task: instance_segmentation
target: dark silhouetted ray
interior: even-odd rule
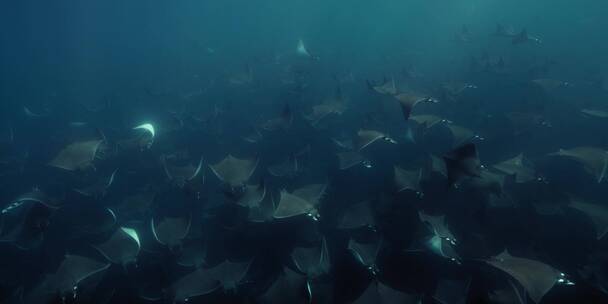
[[[253,144],[260,142],[264,138],[262,134],[258,131],[258,129],[254,127],[252,131],[248,135],[243,137],[243,140],[246,142]]]
[[[440,86],[449,96],[456,97],[460,95],[464,92],[469,89],[475,89],[478,87],[474,85],[469,83],[454,81],[450,82],[444,83]]]
[[[424,212],[420,211],[419,213],[419,217],[422,222],[426,224],[434,235],[451,240],[456,241],[454,236],[447,226],[446,220],[444,215],[438,216],[434,216],[425,214]]]
[[[608,153],[606,150],[594,147],[581,146],[569,149],[561,149],[557,152],[549,154],[552,155],[562,156],[571,158],[582,164],[587,172],[595,176],[598,183],[601,183],[605,177],[608,166]]]
[[[394,166],[394,182],[398,193],[406,190],[413,191],[420,194],[421,192],[420,182],[422,178],[422,173],[423,173],[421,169],[417,170],[406,170],[401,168],[397,166]]]
[[[366,227],[375,227],[376,223],[374,218],[374,214],[371,205],[370,201],[364,201],[348,207],[345,211],[340,222],[339,221],[338,229],[356,229]]]
[[[312,247],[299,247],[294,249],[291,255],[292,260],[294,264],[300,272],[305,274],[309,279],[318,277],[322,275],[327,274],[331,266],[327,249],[326,241],[324,239],[318,246]]]
[[[173,284],[173,288],[175,295],[175,301],[182,303],[192,298],[209,294],[217,290],[222,289],[225,291],[235,291],[240,283],[242,282],[247,274],[251,262],[235,263],[226,261],[218,265],[207,269],[200,268],[189,274],[182,277]]]
[[[306,286],[306,277],[297,273],[286,267],[284,267],[283,272],[279,275],[271,286],[267,289],[265,293],[260,296],[259,302],[265,304],[282,304],[286,303],[301,304],[305,304],[310,303],[305,290]]]
[[[182,166],[168,164],[166,157],[162,157],[162,162],[164,169],[167,178],[175,183],[180,186],[184,186],[188,182],[194,180],[200,174],[202,170],[203,158],[201,157],[198,162],[197,165],[189,164]]]
[[[15,209],[9,209],[8,212],[4,213],[0,219],[0,241],[10,242],[18,248],[25,250],[31,249],[37,247],[42,244],[46,232],[53,214],[56,210],[36,201],[24,201]],[[9,225],[4,222],[5,217],[15,218],[13,225]]]
[[[353,150],[354,148],[353,142],[352,139],[338,139],[332,138],[332,142],[338,147],[341,149],[346,150]]]
[[[268,171],[272,176],[279,177],[296,177],[301,170],[299,162],[297,156],[292,156],[294,157],[289,157],[282,161],[278,163],[272,165],[268,167]]]
[[[53,209],[57,209],[61,207],[61,202],[58,201],[50,197],[48,197],[46,193],[35,187],[32,191],[22,194],[12,201],[1,210],[0,213],[1,214],[11,213],[19,209],[23,206],[29,202],[33,202],[41,204],[49,208]]]
[[[532,82],[540,87],[544,90],[550,92],[555,90],[559,88],[568,87],[569,85],[568,83],[563,81],[552,79],[544,78],[540,78],[542,79],[538,79],[532,80]]]
[[[424,245],[430,251],[440,256],[451,260],[460,264],[460,258],[454,248],[457,244],[456,239],[450,230],[449,230],[445,221],[445,216],[433,216],[427,215],[423,212],[419,212],[419,217],[422,222],[427,225],[431,233],[431,235]]]
[[[509,120],[513,129],[515,135],[521,135],[530,132],[536,131],[540,127],[551,127],[551,123],[542,115],[537,113],[511,112],[506,114],[507,119]]]
[[[314,205],[318,205],[326,193],[326,188],[327,190],[328,183],[320,183],[318,184],[311,184],[298,188],[292,192],[292,194],[305,200],[312,203]]]
[[[442,158],[432,155],[431,154],[426,165],[426,170],[427,170],[432,173],[434,172],[445,177],[449,176],[448,175],[448,173],[445,162]]]
[[[529,296],[535,303],[539,303],[546,294],[561,280],[565,280],[563,273],[552,267],[539,261],[523,258],[511,256],[506,250],[497,256],[486,260],[486,263],[508,274],[526,290]]]
[[[226,291],[235,291],[238,287],[244,280],[249,270],[251,262],[236,262],[224,261],[224,262],[214,267],[209,269],[209,271],[214,278],[219,282],[221,287]]]
[[[70,294],[74,292],[74,287],[78,286],[82,281],[98,273],[105,271],[111,265],[109,264],[102,263],[86,257],[74,255],[66,255],[64,259],[55,273],[49,276],[49,285],[47,290],[52,293],[57,292],[62,295],[66,294]]]
[[[383,95],[396,95],[397,93],[397,89],[394,78],[391,78],[391,80],[387,80],[386,78],[382,84],[374,84],[369,81],[370,80],[367,81],[368,87],[377,93]]]
[[[526,304],[527,300],[525,292],[521,287],[517,286],[512,280],[508,280],[508,285],[507,283],[505,287],[493,290],[487,295],[492,303],[501,304]]]
[[[467,176],[472,177],[480,177],[481,173],[481,167],[477,152],[476,146],[471,143],[459,147],[447,153],[443,157],[447,171],[448,181],[449,186],[452,186],[462,178]]]
[[[70,171],[80,171],[85,170],[91,167],[98,151],[103,141],[101,140],[91,140],[89,141],[83,141],[70,144],[64,148],[56,155],[54,159],[49,162],[50,166]]]
[[[283,109],[280,116],[269,120],[261,124],[260,128],[267,131],[285,130],[289,128],[293,121],[293,115],[290,105],[286,104]]]
[[[606,272],[608,265],[608,253],[602,250],[596,250],[590,254],[585,265],[578,271],[581,277],[585,279],[587,283],[588,283],[599,290],[605,294],[608,294],[608,272]]]
[[[82,188],[75,189],[73,190],[83,195],[89,197],[99,198],[103,198],[107,194],[107,190],[111,187],[114,182],[116,174],[118,169],[112,172],[109,176],[104,176],[94,183],[90,185],[86,186]]]
[[[529,42],[541,43],[540,39],[535,37],[529,36],[527,30],[523,29],[519,34],[515,35],[512,39],[512,44],[514,45],[521,44]]]
[[[511,175],[515,175],[515,179],[517,183],[524,183],[532,181],[537,179],[535,171],[533,167],[528,165],[523,155],[524,154],[520,154],[513,158],[504,161],[494,165],[493,168],[505,174]]]
[[[257,185],[247,185],[242,193],[236,199],[236,203],[244,207],[257,207],[265,199],[266,195],[266,185],[262,182]]]
[[[373,241],[365,243],[361,243],[353,239],[350,240],[348,244],[348,249],[358,262],[375,274],[378,270],[376,264],[379,252],[380,252],[383,242],[381,238],[379,238]]]
[[[369,162],[361,153],[353,151],[348,151],[339,153],[335,154],[337,155],[339,162],[339,169],[342,170],[346,170],[350,168],[354,167],[360,164],[361,164],[365,165],[370,163]]]
[[[172,284],[172,289],[174,293],[174,303],[183,303],[189,301],[190,299],[209,294],[221,288],[221,284],[209,269],[200,268],[182,277]]]
[[[288,193],[286,190],[282,190],[280,200],[274,214],[274,218],[278,219],[294,217],[305,214],[316,219],[319,216],[317,208],[318,205],[325,192],[326,184],[312,184],[293,191],[292,193]]]
[[[452,135],[453,140],[452,142],[454,147],[469,143],[474,140],[478,139],[483,141],[483,138],[478,135],[473,131],[467,128],[453,124],[444,124],[449,130]]]
[[[589,203],[579,199],[571,199],[569,206],[582,212],[589,217],[592,221],[595,227],[596,232],[596,236],[598,240],[604,237],[608,231],[608,207],[600,204],[593,203]]]
[[[179,244],[186,237],[189,232],[191,224],[191,216],[187,216],[185,217],[165,217],[160,220],[156,220],[152,217],[151,224],[151,228],[155,239],[160,243],[169,247],[169,248],[173,248]]]
[[[258,163],[258,160],[248,159],[240,159],[236,158],[231,155],[229,155],[218,163],[209,166],[211,169],[220,180],[233,188],[241,187],[245,185],[257,167]]]
[[[496,29],[494,35],[500,37],[514,38],[517,34],[513,28],[509,26],[510,27],[506,27],[501,24],[497,24]]]
[[[120,205],[116,209],[118,216],[133,219],[140,219],[147,218],[150,213],[152,209],[151,207],[156,195],[155,191],[149,186],[146,186],[132,195],[124,196]]]
[[[396,144],[397,142],[383,133],[373,130],[359,130],[354,141],[356,149],[360,150],[364,148],[378,140],[383,140],[388,142],[392,144]]]
[[[86,208],[82,208],[82,206],[76,209],[67,209],[70,211],[65,211],[66,208],[58,209],[57,214],[54,218],[54,222],[57,222],[61,217],[63,222],[69,229],[64,232],[64,237],[69,240],[105,234],[113,231],[117,222],[117,218],[115,212],[111,209],[98,206],[93,206],[89,204]],[[62,212],[66,212],[68,214],[62,214]]]
[[[461,280],[442,280],[438,283],[433,297],[438,303],[443,304],[463,304],[467,303],[468,294],[471,281],[470,279],[459,281]]]
[[[182,245],[180,249],[179,255],[176,259],[177,263],[182,266],[187,267],[201,268],[202,266],[206,264],[207,255],[207,251],[204,243],[202,239],[198,238],[194,238],[190,239],[184,239],[181,243]]]
[[[508,177],[501,173],[495,173],[485,169],[482,169],[479,176],[474,176],[464,180],[463,183],[481,193],[486,193],[493,194],[500,197],[503,193],[503,189]]]
[[[608,118],[608,111],[601,110],[595,109],[584,109],[580,112],[586,116],[590,117],[601,118],[603,119]]]
[[[319,124],[319,122],[328,116],[333,114],[338,115],[342,115],[346,111],[347,107],[342,100],[332,100],[325,101],[325,102],[321,104],[313,106],[312,112],[305,116],[306,119],[311,122],[312,125],[315,126]]]
[[[275,203],[274,199],[271,195],[267,195],[265,199],[260,202],[257,206],[249,206],[248,221],[255,223],[262,223],[272,221],[274,218],[275,207]]]
[[[433,98],[415,93],[408,92],[406,93],[402,93],[395,96],[401,107],[404,118],[406,121],[409,119],[413,109],[416,105],[422,102],[430,102],[434,103],[438,101]]]
[[[438,124],[443,123],[451,123],[450,121],[442,118],[438,116],[432,115],[422,114],[418,114],[420,115],[411,115],[408,120],[414,121],[419,124],[424,126],[425,129],[429,129]]]
[[[410,294],[399,291],[392,288],[376,280],[372,280],[367,288],[359,298],[352,303],[355,304],[419,304],[421,300],[420,296]]]
[[[141,246],[139,237],[137,233],[134,229],[125,227],[119,227],[110,238],[103,243],[94,246],[109,261],[116,264],[125,264],[135,262],[139,253]]]

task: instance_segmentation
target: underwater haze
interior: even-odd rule
[[[608,43],[606,37],[608,2],[596,0],[565,1],[437,0],[309,0],[51,1],[22,1],[0,3],[0,303],[258,303],[455,304],[478,303],[608,303]]]

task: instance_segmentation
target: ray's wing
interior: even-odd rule
[[[291,255],[292,260],[300,272],[306,274],[308,278],[315,278],[327,273],[329,271],[330,265],[329,257],[325,240],[323,240],[320,245],[312,247],[300,247],[294,249]]]
[[[603,205],[590,203],[577,199],[573,199],[570,203],[570,207],[578,210],[582,212],[589,217],[590,217],[595,227],[596,233],[596,238],[599,240],[605,236],[608,231],[608,207]]]
[[[463,177],[468,176],[475,176],[479,177],[481,174],[481,166],[478,157],[476,146],[471,143],[459,147],[449,152],[443,156],[443,158],[447,170],[448,182],[451,187],[453,185]]]
[[[375,130],[359,130],[356,137],[354,141],[355,146],[357,150],[361,150],[378,140],[383,139],[395,145],[396,141],[386,135],[385,134]]]
[[[491,291],[488,295],[489,298],[492,303],[501,304],[527,304],[527,297],[525,292],[522,288],[518,286],[510,279],[508,283],[505,287],[496,289]]]
[[[186,217],[166,217],[158,221],[153,218],[151,220],[151,227],[154,238],[161,244],[171,247],[175,246],[181,242],[187,235],[190,229],[192,219],[190,215]]]
[[[366,160],[365,157],[358,152],[352,151],[348,151],[346,152],[337,153],[337,155],[339,162],[339,169],[342,170],[346,170],[350,168],[358,165],[362,163]]]
[[[187,267],[192,267],[199,268],[206,263],[207,255],[207,250],[203,240],[199,238],[194,238],[190,239],[183,239],[181,249],[179,255],[176,259],[177,263],[182,266]]]
[[[420,182],[422,178],[422,169],[416,170],[406,170],[401,168],[397,166],[394,166],[394,183],[397,188],[397,192],[400,192],[408,190],[413,191],[417,193],[421,193]]]
[[[601,183],[604,179],[608,170],[608,151],[599,148],[583,146],[569,149],[561,149],[557,152],[549,154],[552,155],[562,156],[571,158],[581,163],[589,173],[595,176],[598,183]]]
[[[272,175],[276,177],[292,177],[296,175],[299,169],[297,157],[288,157],[283,161],[279,163],[271,165],[267,170]]]
[[[463,304],[467,303],[468,294],[471,280],[467,279],[465,280],[440,280],[433,296],[433,298],[442,304]]]
[[[508,274],[524,288],[530,297],[535,303],[539,303],[546,293],[548,293],[563,275],[560,271],[542,262],[525,258],[511,256],[506,250],[496,257],[486,260],[486,263]]]
[[[515,175],[517,183],[523,183],[531,181],[536,179],[535,172],[533,168],[526,165],[524,159],[523,154],[520,154],[515,157],[504,161],[497,164],[492,167],[495,169],[506,174]]]
[[[376,225],[373,211],[371,205],[370,201],[364,201],[353,205],[347,208],[338,226],[339,229],[356,229],[364,227],[373,227]]]
[[[74,287],[84,280],[96,274],[104,271],[109,268],[110,264],[102,263],[86,257],[74,255],[66,255],[53,277],[52,285],[56,288],[54,289],[62,294],[69,292],[72,292]]]
[[[321,184],[310,184],[299,188],[293,191],[292,194],[305,200],[316,206],[316,205],[320,204],[319,203],[326,193],[326,191],[328,184],[325,183]]]
[[[286,267],[284,267],[283,271],[279,276],[260,298],[260,303],[267,304],[281,304],[285,303],[304,304],[309,303],[309,301],[305,290],[306,286],[306,277],[297,273]]]
[[[448,229],[446,221],[444,215],[438,216],[427,215],[427,214],[421,211],[419,213],[419,217],[422,222],[428,225],[433,233],[438,236],[444,238],[449,238],[455,240],[455,238],[451,231]]]
[[[229,155],[218,163],[209,166],[210,168],[219,179],[232,187],[236,187],[244,185],[249,179],[257,167],[258,164],[258,160],[239,159],[232,156],[233,155]]]
[[[372,280],[367,288],[359,298],[352,303],[355,304],[416,304],[420,303],[420,297],[416,295],[409,294],[401,291],[396,290],[378,281]]]
[[[274,213],[274,218],[280,219],[283,218],[288,218],[309,213],[315,209],[315,205],[311,202],[308,201],[293,194],[291,194],[284,190],[282,190],[280,196],[280,200],[276,209]]]
[[[170,180],[177,180],[190,181],[194,179],[199,175],[202,170],[203,159],[202,156],[196,166],[190,164],[183,166],[173,166],[168,164],[164,157],[162,162],[164,169],[165,173]]]
[[[249,270],[251,262],[234,262],[226,261],[208,270],[211,274],[220,284],[224,290],[229,291],[233,291],[237,289],[238,285],[243,282]]]
[[[368,243],[361,243],[353,239],[351,239],[348,244],[348,248],[358,262],[369,269],[373,270],[376,266],[376,261],[382,245],[382,239],[378,239]]]
[[[242,195],[237,199],[236,203],[244,207],[250,207],[248,208],[257,207],[265,199],[266,195],[266,187],[263,182],[258,185],[246,185],[245,189]]]
[[[134,229],[126,227],[119,227],[108,240],[98,245],[94,246],[109,261],[116,264],[125,264],[136,260],[141,247],[140,239],[137,233]]]
[[[86,169],[93,161],[102,142],[102,140],[91,140],[89,141],[75,142],[62,149],[49,163],[50,166],[70,171],[76,171]]]
[[[180,278],[172,284],[172,289],[175,295],[174,300],[176,302],[183,303],[193,298],[209,294],[217,290],[222,287],[221,283],[216,279],[212,272],[208,269],[200,268]]]

